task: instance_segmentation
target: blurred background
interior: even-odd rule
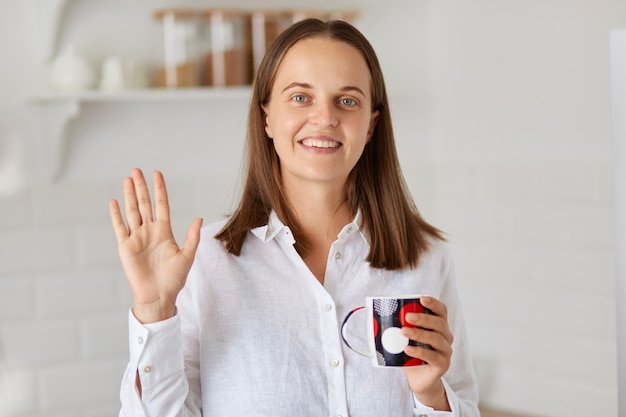
[[[401,162],[412,193],[425,218],[447,233],[453,250],[483,407],[516,415],[543,417],[618,416],[613,154],[610,38],[612,31],[626,27],[626,2],[619,0],[402,0],[286,1],[38,0],[0,2],[0,417],[110,417],[118,414],[118,387],[127,358],[127,316],[131,298],[118,261],[107,209],[108,199],[121,197],[121,181],[135,165],[147,172],[160,168],[168,181],[175,232],[181,239],[191,219],[203,216],[206,222],[223,218],[236,200],[249,88],[221,78],[215,62],[236,62],[236,57],[216,54],[215,41],[190,28],[188,14],[154,14],[157,9],[240,7],[248,10],[298,8],[310,14],[346,12],[376,47],[385,74]],[[198,50],[212,51],[212,61],[195,61],[214,70],[211,76],[185,72],[178,66]],[[174,60],[174,76],[162,72]],[[161,88],[153,89],[161,70]]]

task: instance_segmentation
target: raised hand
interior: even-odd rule
[[[124,222],[118,202],[114,200],[109,201],[109,211],[118,246],[118,251],[124,272],[130,285],[133,295],[133,313],[140,322],[149,323],[164,320],[174,316],[176,309],[175,303],[177,295],[183,287],[192,264],[200,238],[200,229],[202,225],[202,219],[196,219],[190,224],[182,249],[176,243],[171,229],[169,205],[166,187],[162,174],[156,170],[153,175],[154,191],[154,211],[145,179],[141,170],[134,168],[130,177],[125,178],[123,184],[126,222]]]

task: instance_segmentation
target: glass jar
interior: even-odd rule
[[[162,24],[163,39],[162,44],[162,67],[157,70],[154,77],[154,87],[191,87],[198,86],[200,82],[199,29],[201,15],[197,10],[174,9],[156,10],[154,15]]]
[[[329,16],[329,12],[320,10],[293,9],[290,12],[292,18],[292,22],[295,23],[302,20],[309,18],[316,18],[324,21],[328,20]]]
[[[221,9],[211,9],[204,12],[202,43],[204,68],[203,84],[209,86],[238,86],[251,84],[253,70],[251,40],[251,13],[242,11]]]
[[[303,20],[307,18],[316,18],[324,21],[333,20],[343,20],[352,23],[357,16],[357,12],[353,10],[312,10],[298,9],[294,9],[289,12],[293,23]]]
[[[356,13],[352,11],[329,11],[315,10],[292,9],[288,10],[257,10],[252,13],[252,45],[254,68],[257,69],[261,61],[270,44],[276,39],[281,32],[288,28],[292,24],[307,18],[317,18],[325,21],[338,19],[350,21],[356,17]]]
[[[269,46],[278,36],[284,30],[294,22],[294,17],[292,12],[288,11],[258,11],[252,12],[252,48],[254,68],[256,70]]]

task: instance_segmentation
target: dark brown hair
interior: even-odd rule
[[[253,85],[248,121],[246,149],[247,154],[245,183],[239,206],[216,238],[223,241],[227,250],[234,255],[240,255],[247,232],[256,227],[266,225],[270,214],[273,209],[283,223],[289,226],[296,240],[296,248],[302,257],[306,253],[308,243],[295,214],[289,204],[282,184],[279,159],[265,131],[265,115],[262,106],[268,103],[278,68],[287,51],[300,40],[318,37],[324,37],[351,45],[362,54],[370,70],[372,81],[372,111],[380,111],[372,136],[361,157],[347,179],[347,202],[353,217],[360,208],[362,215],[362,227],[369,235],[371,248],[367,260],[372,267],[395,270],[417,265],[420,257],[428,248],[427,236],[443,239],[441,232],[423,220],[419,214],[408,190],[399,166],[383,75],[376,55],[368,40],[352,25],[341,20],[325,22],[317,19],[307,19],[294,24],[283,32],[269,48],[257,71]]]

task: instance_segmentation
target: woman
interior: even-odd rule
[[[247,177],[239,206],[228,220],[201,228],[200,218],[191,223],[182,249],[172,238],[166,187],[161,173],[154,172],[154,211],[143,174],[136,168],[124,182],[126,224],[115,200],[109,206],[122,264],[135,298],[129,317],[131,358],[122,384],[122,416],[392,416],[433,415],[478,416],[477,395],[451,259],[440,232],[420,217],[407,191],[399,168],[382,72],[371,45],[353,26],[341,21],[327,22],[311,19],[297,23],[282,33],[269,49],[258,70],[253,87],[247,134]],[[353,308],[363,304],[366,295],[429,294],[421,300],[434,314],[415,314],[406,316],[417,328],[402,328],[406,337],[432,346],[432,350],[408,345],[405,354],[425,361],[428,365],[381,370],[340,344],[339,321]]]

